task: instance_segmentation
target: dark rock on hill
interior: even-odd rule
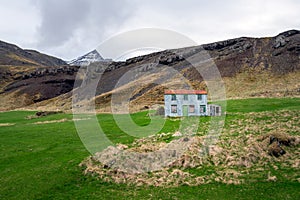
[[[30,104],[53,98],[66,93],[72,91],[74,84],[75,78],[78,68],[69,66],[61,66],[57,67],[38,68],[34,70],[20,74],[20,76],[14,77],[12,81],[3,88],[1,94],[14,94],[13,97],[22,96],[26,95],[27,100],[24,104],[18,105],[13,105],[16,107],[22,107],[27,104]]]

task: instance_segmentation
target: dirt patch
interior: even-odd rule
[[[65,118],[64,119],[56,120],[46,121],[36,122],[32,124],[38,124],[36,125],[41,124],[47,124],[56,123],[60,123],[70,121],[72,121]]]
[[[0,127],[12,126],[16,124],[14,123],[0,123]]]
[[[74,122],[76,121],[80,121],[91,120],[91,118],[88,117],[84,118],[80,118],[68,119],[66,118],[58,120],[54,120],[44,121],[32,123],[35,124],[47,124],[56,123],[60,123],[74,121]]]

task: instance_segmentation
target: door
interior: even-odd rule
[[[183,116],[188,116],[188,106],[187,105],[183,105],[183,110],[182,108],[183,112]]]
[[[206,113],[206,106],[204,105],[200,105],[200,115],[205,115]]]

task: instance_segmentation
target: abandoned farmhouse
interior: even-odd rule
[[[221,108],[219,105],[209,104],[207,102],[207,92],[203,90],[165,90],[164,96],[165,108],[165,116],[171,117],[192,116],[220,116],[221,114]]]

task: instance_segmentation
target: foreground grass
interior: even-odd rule
[[[300,195],[299,189],[300,183],[287,181],[275,183],[263,181],[238,185],[230,185],[214,183],[194,187],[182,186],[175,188],[148,187],[144,186],[140,187],[104,182],[92,176],[83,176],[80,167],[77,165],[89,154],[82,144],[77,134],[76,130],[72,121],[66,121],[62,123],[40,124],[33,124],[39,121],[47,121],[65,119],[72,119],[72,115],[66,114],[61,114],[53,115],[37,119],[25,119],[26,116],[34,114],[34,112],[21,112],[16,111],[12,112],[0,113],[0,123],[10,123],[15,125],[0,127],[0,199],[297,199]],[[228,110],[229,115],[226,121],[226,127],[230,124],[231,120],[242,117],[240,113],[283,110],[283,109],[300,111],[300,98],[286,98],[284,99],[256,99],[234,100],[228,101]],[[111,115],[106,114],[102,114],[97,116],[100,123],[108,137],[115,143],[123,143],[130,144],[134,138],[123,133],[115,124]],[[147,116],[147,112],[143,112],[132,115],[134,121],[140,125],[146,125],[150,122]],[[178,126],[178,121],[167,120],[163,132],[175,131]],[[204,118],[200,120],[208,120]]]

